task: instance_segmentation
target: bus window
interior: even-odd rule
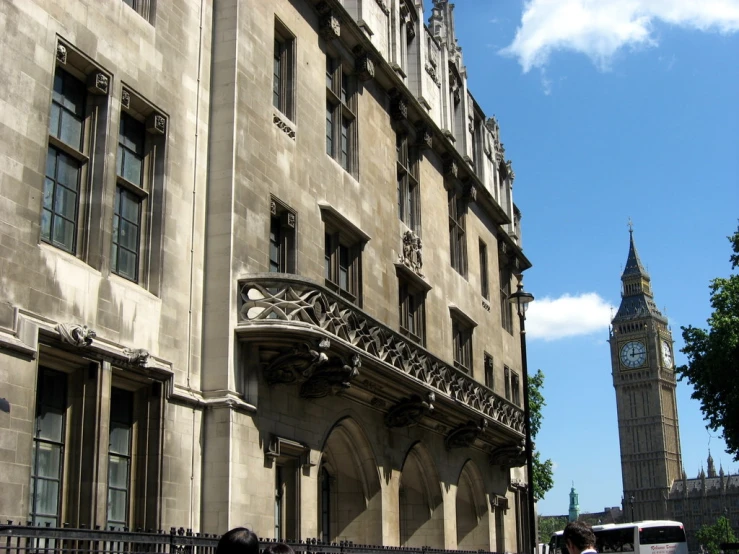
[[[686,542],[686,537],[683,527],[679,526],[661,526],[659,527],[647,527],[639,530],[640,538],[640,544],[645,545],[671,543]]]
[[[634,552],[634,527],[618,529],[603,529],[596,532],[596,550],[601,554],[621,552]]]

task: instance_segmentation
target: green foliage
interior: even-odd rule
[[[711,430],[722,431],[727,445],[727,451],[734,456],[734,461],[739,461],[739,382],[736,378],[739,373],[739,274],[733,274],[726,278],[715,278],[710,283],[712,313],[707,322],[710,329],[706,330],[690,326],[681,328],[685,347],[681,350],[688,358],[688,364],[675,368],[681,379],[686,378],[695,389],[691,397],[701,402],[701,409]],[[730,257],[732,269],[739,267],[739,229],[729,238],[734,253]]]
[[[542,419],[541,409],[546,405],[542,392],[544,381],[544,373],[539,369],[536,374],[529,377],[528,389],[529,397],[530,415],[531,437],[533,442],[541,427]],[[533,480],[533,493],[536,501],[541,500],[544,496],[553,486],[553,464],[550,458],[541,462],[539,451],[534,451],[532,463]]]
[[[719,554],[721,550],[719,545],[724,542],[736,542],[736,538],[731,527],[728,519],[722,516],[718,518],[713,525],[704,524],[696,533],[696,538],[700,544],[704,546],[708,554]]]
[[[548,543],[553,533],[562,530],[568,522],[568,518],[564,516],[540,516],[538,521],[539,535],[538,542],[543,543]]]

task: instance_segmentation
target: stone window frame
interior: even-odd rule
[[[404,277],[405,272],[398,272],[398,282],[399,298],[398,302],[399,326],[400,332],[406,337],[422,346],[426,346],[426,315],[425,302],[427,291],[430,289],[426,287],[420,287],[417,280],[408,279]]]
[[[36,372],[51,371],[64,378],[62,448],[60,459],[61,470],[58,488],[57,511],[58,524],[79,519],[83,524],[108,526],[109,440],[112,388],[122,389],[132,393],[133,407],[130,460],[131,464],[127,479],[130,492],[126,509],[128,527],[156,527],[160,500],[163,421],[165,383],[110,364],[81,357],[42,343]],[[95,505],[105,506],[105,521],[84,521],[93,514]],[[86,475],[79,468],[96,468],[97,482],[85,481]],[[36,418],[40,388],[34,391],[34,413]],[[102,394],[92,399],[86,394],[87,390]],[[34,470],[32,466],[30,480],[34,480]]]
[[[493,356],[487,352],[484,352],[484,385],[495,392],[495,387],[494,360]]]
[[[501,324],[502,328],[510,334],[513,334],[513,307],[509,300],[512,293],[511,282],[513,277],[508,257],[499,247],[499,292],[500,302]]]
[[[339,50],[341,45],[336,43],[332,46],[327,46],[325,51],[326,81],[326,153],[347,172],[357,179],[358,176],[358,81],[354,73],[355,60],[349,54]]]
[[[411,136],[403,130],[398,130],[396,134],[396,161],[398,188],[398,211],[399,219],[412,231],[421,238],[421,229],[422,215],[421,210],[420,173],[421,154],[419,148],[412,143]]]
[[[269,272],[284,273],[297,273],[297,213],[275,197],[271,197],[270,205],[268,267]],[[273,250],[276,250],[277,259],[273,259]]]
[[[479,239],[480,286],[481,294],[484,300],[489,302],[490,298],[490,285],[489,274],[488,253],[487,244],[481,239]]]
[[[467,279],[468,271],[467,242],[466,225],[466,216],[468,205],[468,201],[463,197],[462,188],[455,184],[447,184],[448,202],[448,218],[450,249],[450,258],[451,266],[461,275]]]
[[[52,94],[50,101],[49,129],[43,188],[39,234],[39,240],[96,266],[99,258],[100,244],[96,239],[91,222],[101,220],[102,214],[99,201],[104,193],[103,188],[94,184],[104,182],[104,160],[107,135],[107,120],[109,108],[109,85],[112,75],[61,38],[57,40],[54,70],[50,87],[53,92],[59,78],[73,80],[86,89],[80,119],[80,144],[70,144],[62,137],[61,114],[57,133],[52,129],[54,108],[59,105]],[[54,213],[55,209],[58,180],[56,170],[59,158],[65,158],[71,161],[78,170],[71,244],[55,241],[53,237],[53,216],[49,216],[48,236],[45,231],[45,213]],[[49,160],[54,155],[54,176],[49,176]]]
[[[449,309],[451,318],[452,344],[452,350],[454,366],[469,375],[473,375],[474,363],[473,350],[473,333],[474,329],[478,324],[454,304],[450,304]]]
[[[297,40],[295,36],[279,18],[275,15],[274,28],[273,71],[273,107],[292,122],[296,122],[296,108]]]
[[[511,401],[511,371],[508,366],[504,366],[504,396],[506,400]]]
[[[144,19],[144,20],[153,25],[155,19],[157,0],[122,0],[122,3],[130,8]]]
[[[362,252],[370,237],[328,202],[322,201],[318,203],[324,225],[325,236],[324,249],[324,273],[325,285],[330,289],[344,298],[360,307],[362,306]],[[347,278],[347,287],[342,287],[340,281],[341,258],[342,248],[348,255]]]
[[[110,272],[120,277],[138,284],[153,294],[159,295],[162,271],[164,214],[164,190],[166,182],[166,155],[168,124],[168,116],[160,109],[124,83],[121,89],[120,113],[117,123],[119,134],[123,121],[130,118],[142,125],[143,133],[143,149],[142,174],[140,183],[133,182],[119,173],[122,148],[119,143],[116,152],[116,168],[114,200],[124,193],[139,203],[139,235],[136,244],[139,262],[134,275],[126,275],[117,270],[113,257],[115,249],[115,200],[113,208],[113,227],[111,233]]]

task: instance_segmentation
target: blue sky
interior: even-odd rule
[[[611,307],[620,303],[620,276],[628,253],[628,218],[632,218],[637,249],[651,276],[656,303],[669,318],[677,350],[682,347],[680,325],[704,326],[710,312],[708,280],[730,274],[728,235],[736,231],[739,206],[739,0],[463,0],[456,1],[456,28],[473,95],[486,112],[499,118],[502,139],[516,174],[514,199],[523,213],[523,247],[535,266],[525,274],[525,287],[537,297],[527,320],[529,367],[546,373],[544,421],[536,447],[555,463],[555,486],[538,505],[539,514],[566,514],[570,485],[574,482],[583,512],[619,505],[622,491],[615,401],[607,339]],[[683,465],[690,478],[696,476],[710,451],[726,471],[739,472],[718,433],[706,431],[698,401],[690,399],[691,387],[684,381],[677,385]],[[685,357],[677,352],[677,364],[685,363]]]

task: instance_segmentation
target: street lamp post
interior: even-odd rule
[[[530,293],[523,291],[523,284],[518,284],[517,292],[511,294],[509,300],[516,308],[520,324],[521,358],[524,389],[524,410],[526,462],[527,466],[528,486],[527,492],[528,496],[529,546],[529,552],[535,552],[537,543],[536,534],[533,481],[533,448],[531,434],[531,421],[529,391],[529,382],[527,366],[527,359],[525,325],[525,314],[529,304],[535,297]]]
[[[632,522],[635,521],[634,516],[634,502],[635,498],[633,494],[630,497],[631,516],[631,520]]]

